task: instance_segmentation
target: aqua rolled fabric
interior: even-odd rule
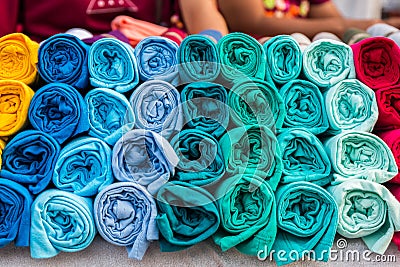
[[[324,188],[309,182],[301,181],[303,182],[296,182],[281,186],[276,192],[277,218],[278,231],[273,248],[276,251],[281,251],[286,252],[273,255],[278,266],[286,264],[309,257],[314,260],[328,262],[330,255],[330,251],[333,244],[336,232],[338,220],[338,207],[333,197]]]
[[[146,189],[138,184],[130,182],[118,182],[104,188],[96,197],[94,201],[94,217],[97,229],[100,235],[109,243],[119,246],[125,246],[127,250],[129,258],[141,260],[150,244],[151,241],[158,240],[158,231],[156,223],[157,209],[156,204],[152,196],[148,193]]]
[[[56,162],[60,152],[60,146],[53,137],[47,134],[36,130],[27,130],[19,133],[8,142],[2,154],[3,165],[0,171],[0,177],[12,180],[27,187],[30,192],[34,194],[38,194],[46,188],[51,180],[55,163]]]
[[[89,135],[101,139],[110,145],[114,145],[123,134],[133,128],[135,119],[132,107],[126,97],[122,94],[111,89],[103,88],[97,88],[89,91],[86,95],[84,100],[85,100],[88,110],[89,130]]]
[[[28,115],[30,122],[35,129],[42,131],[50,135],[57,140],[60,144],[64,142],[69,138],[86,131],[89,129],[87,106],[81,94],[73,87],[67,84],[61,83],[51,83],[40,88],[35,94],[31,102]]]
[[[128,44],[115,38],[103,38],[93,43],[90,48],[88,54],[88,62],[90,78],[90,84],[95,87],[101,87],[113,89],[118,92],[123,93],[131,90],[139,83],[139,77],[137,64],[135,55],[134,54],[134,49]]]

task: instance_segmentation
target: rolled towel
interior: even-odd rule
[[[38,53],[39,45],[37,42],[33,41],[27,36],[22,33],[13,33],[0,37],[0,80],[17,80],[27,84],[31,84],[37,80],[37,69],[36,65],[38,61]]]
[[[96,229],[93,217],[93,203],[91,199],[79,196],[69,192],[55,189],[49,189],[37,196],[32,205],[31,214],[30,252],[32,258],[50,258],[56,256],[60,251],[65,252],[75,252],[80,251],[88,247],[93,240],[96,234]]]
[[[134,127],[134,122],[135,120],[133,110],[129,102],[124,95],[113,90],[104,88],[97,88],[89,91],[84,98],[88,109],[89,129],[89,135],[99,138],[113,146],[124,133],[130,130]]]
[[[384,23],[375,23],[375,24],[371,26],[366,29],[367,33],[375,37],[378,36],[383,36],[393,40],[398,45],[400,45],[400,30],[397,28],[388,24]]]
[[[91,137],[81,137],[76,139],[72,140],[63,147],[57,160],[54,167],[54,172],[52,178],[54,185],[59,189],[71,192],[77,195],[85,197],[94,196],[105,187],[113,182],[112,169],[111,170],[112,151],[106,143],[97,138]]]
[[[88,86],[89,80],[89,76],[87,56],[89,50],[89,46],[75,36],[68,34],[60,33],[52,36],[42,42],[39,48],[38,55],[38,71],[41,77],[48,83],[59,82],[68,84],[80,89],[84,89]]]
[[[28,111],[31,100],[35,92],[28,86],[21,82],[12,80],[0,80],[0,136],[5,137],[10,136],[15,134],[19,131],[26,125],[28,116]]]
[[[289,81],[289,82],[282,87],[279,92],[283,100],[286,112],[283,123],[283,128],[304,128],[317,135],[326,131],[329,126],[325,106],[322,95],[318,87],[314,84],[305,80],[296,80]]]
[[[64,142],[69,138],[86,131],[89,129],[88,114],[87,106],[81,94],[73,87],[67,84],[59,83],[52,83],[44,86],[35,93],[29,108],[29,120],[34,128],[49,134],[57,140],[60,144]]]
[[[394,233],[400,230],[400,204],[387,188],[377,183],[369,181],[352,179],[335,186],[332,186],[327,188],[335,200],[338,206],[339,215],[337,231],[341,236],[348,238],[362,238],[369,250],[375,253],[384,254],[390,243]]]
[[[354,44],[365,39],[372,37],[369,33],[363,30],[356,28],[348,28],[345,32],[343,37],[343,41],[349,45],[353,45]]]
[[[400,88],[399,84],[394,86],[380,89],[375,92],[376,99],[378,107],[378,119],[375,126],[374,130],[379,131],[385,131],[400,128]]]
[[[290,263],[308,256],[314,260],[328,262],[330,255],[330,251],[333,244],[336,232],[338,219],[338,208],[333,197],[323,188],[312,183],[311,182],[296,182],[282,186],[276,191],[277,213],[277,224],[279,228],[273,248],[276,251],[284,251],[284,257],[281,257],[282,254],[273,254],[278,266]]]
[[[304,34],[300,33],[297,32],[290,35],[291,36],[297,41],[299,45],[302,52],[311,44],[311,40],[306,36]]]
[[[155,219],[157,215],[157,210],[155,201],[145,188],[137,184],[130,182],[118,182],[104,188],[96,197],[94,203],[94,217],[98,232],[109,243],[119,246],[125,246],[127,250],[129,258],[141,260],[150,244],[151,241],[158,240],[158,231]]]
[[[400,129],[395,129],[397,130],[393,130],[379,133],[378,136],[385,142],[392,152],[393,155],[398,169],[400,169],[400,148],[399,143],[400,145]],[[395,177],[390,180],[390,183],[399,183],[400,185],[400,174],[397,174]]]
[[[8,142],[3,152],[3,165],[0,171],[0,177],[15,181],[27,187],[32,194],[37,194],[44,190],[48,185],[53,174],[53,169],[60,152],[60,147],[56,140],[46,133],[34,130],[27,130],[21,132]]]
[[[313,36],[312,42],[314,42],[318,40],[325,39],[333,40],[341,42],[343,41],[336,35],[330,32],[320,32]]]
[[[157,225],[161,234],[160,239],[160,248],[162,252],[169,252],[182,250],[188,248],[205,240],[214,234],[217,230],[220,224],[220,216],[218,211],[218,207],[213,196],[207,191],[200,187],[177,181],[173,181],[162,186],[158,192],[157,197],[158,214],[156,219]]]
[[[2,163],[2,154],[4,149],[6,145],[6,142],[5,141],[0,139],[0,169],[1,171]]]

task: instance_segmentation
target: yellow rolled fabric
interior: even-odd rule
[[[0,168],[1,170],[2,162],[2,152],[4,149],[5,145],[5,141],[4,141],[0,139]]]

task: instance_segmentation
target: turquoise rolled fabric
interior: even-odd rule
[[[326,131],[329,127],[328,118],[326,114],[325,102],[319,89],[317,86],[310,82],[305,80],[292,80],[285,84],[279,91],[284,103],[286,111],[286,115],[283,122],[283,128],[304,128],[316,135],[320,134]]]
[[[377,136],[370,133],[355,131],[348,131],[330,138],[323,143],[328,156],[330,158],[332,165],[334,183],[339,183],[351,179],[361,179],[373,181],[379,183],[383,183],[391,179],[398,174],[398,169],[392,152],[385,142]]]
[[[400,204],[387,188],[377,183],[369,181],[352,179],[335,186],[328,187],[328,191],[330,192],[337,203],[339,212],[339,217],[337,231],[339,234],[347,238],[361,238],[367,246],[370,251],[380,254],[384,254],[390,243],[394,233],[400,230]]]
[[[126,97],[122,94],[110,89],[102,88],[97,88],[89,91],[84,98],[88,109],[89,131],[89,135],[101,139],[110,145],[114,145],[123,134],[133,128],[135,119],[132,107]]]
[[[100,235],[109,243],[119,246],[125,246],[127,250],[129,258],[141,260],[150,244],[151,241],[158,240],[158,231],[156,223],[157,210],[155,201],[145,188],[137,184],[130,182],[118,182],[104,188],[96,197],[94,201],[94,217],[97,229]]]
[[[338,208],[333,197],[329,194],[327,190],[319,186],[312,183],[303,181],[291,183],[278,188],[275,196],[277,204],[277,219],[278,231],[273,248],[276,251],[282,251],[286,252],[273,255],[278,266],[290,263],[308,257],[315,260],[327,262],[330,256],[330,251],[334,241],[338,222]]]
[[[77,195],[86,197],[95,195],[105,187],[113,182],[113,178],[111,165],[112,157],[112,150],[107,144],[98,138],[90,137],[82,137],[72,140],[63,147],[55,164],[54,171],[52,178],[53,184],[59,189],[66,191],[72,192]]]
[[[283,172],[281,180],[281,183],[292,183],[298,181],[307,181],[322,186],[329,184],[331,180],[331,164],[323,145],[319,139],[309,131],[302,129],[289,129],[284,131],[277,136],[277,140],[280,146],[282,152]]]
[[[113,89],[118,92],[123,93],[131,90],[139,83],[139,77],[137,64],[135,55],[134,54],[134,49],[128,44],[115,38],[103,38],[94,42],[91,46],[88,53],[88,62],[90,78],[90,84],[95,87],[101,87]]]
[[[30,252],[32,258],[40,259],[45,258],[50,258],[55,256],[61,252],[75,252],[80,251],[88,247],[93,240],[96,234],[96,229],[93,216],[93,203],[91,199],[79,196],[69,192],[55,189],[49,189],[37,196],[32,205],[31,212]]]
[[[378,109],[377,102],[374,91],[357,79],[347,79],[342,81],[341,81],[324,93],[327,116],[329,121],[329,133],[333,134],[337,134],[343,131],[352,130],[370,132],[372,131],[378,119]]]

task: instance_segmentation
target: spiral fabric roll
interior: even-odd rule
[[[104,188],[96,197],[94,203],[94,218],[99,234],[109,243],[120,246],[125,246],[127,250],[129,258],[141,260],[150,244],[151,241],[158,240],[158,231],[156,223],[157,210],[155,201],[145,188],[137,184],[129,182],[118,182]]]
[[[378,119],[375,126],[375,131],[386,131],[400,128],[400,88],[399,84],[394,86],[380,89],[375,92],[376,99],[378,107]]]
[[[392,195],[398,200],[396,201],[400,201],[400,185],[398,184],[389,183],[385,185],[389,190]],[[400,251],[400,232],[395,232],[393,236],[392,241],[397,246],[399,251]]]
[[[397,130],[393,130],[379,133],[378,136],[385,142],[392,152],[393,155],[398,169],[400,169],[400,145],[399,147],[400,141],[400,129],[395,129]],[[390,183],[396,183],[400,184],[400,174],[397,174],[395,177],[390,180]]]

